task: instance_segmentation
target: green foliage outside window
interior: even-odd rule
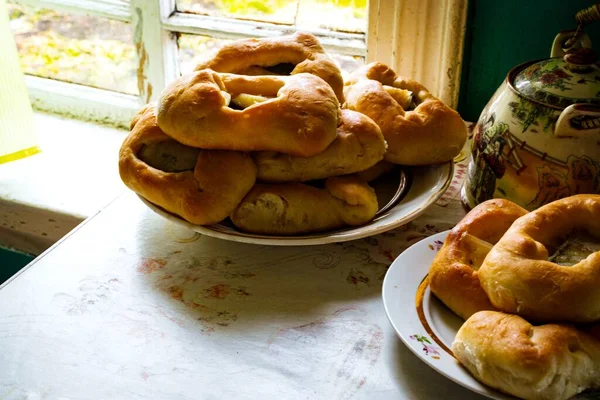
[[[19,50],[23,71],[28,74],[133,94],[137,94],[136,58],[131,25],[120,21],[91,16],[75,15],[9,3],[8,7],[11,27]],[[298,21],[285,19],[290,16],[296,18],[303,12],[304,18],[322,28],[337,28],[348,25],[350,30],[364,30],[360,27],[366,18],[367,0],[177,0],[178,9],[193,11],[193,7],[200,7],[202,11],[211,14],[234,16],[243,18],[293,23]],[[181,48],[179,57],[182,65],[194,63],[203,54],[220,46],[224,41],[202,36],[182,35],[179,44]],[[355,62],[351,56],[342,61],[352,67]],[[334,23],[334,27],[324,25]]]

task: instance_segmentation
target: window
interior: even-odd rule
[[[20,56],[23,71],[30,75],[90,86],[128,94],[137,95],[137,87],[135,82],[136,56],[131,25],[125,22],[96,16],[78,15],[36,7],[9,5],[12,29]]]
[[[387,63],[400,73],[421,81],[446,102],[456,106],[466,11],[466,0],[151,0],[9,0],[9,13],[33,105],[39,109],[105,122],[127,127],[132,116],[142,104],[155,99],[167,83],[181,74],[191,71],[202,53],[239,38],[276,36],[302,30],[314,33],[345,74],[366,62],[378,60]]]

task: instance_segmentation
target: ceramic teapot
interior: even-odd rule
[[[532,210],[557,199],[580,193],[600,193],[600,64],[587,35],[581,31],[581,25],[577,30],[561,32],[556,37],[552,47],[551,58],[524,63],[512,69],[484,109],[474,128],[467,176],[461,192],[462,201],[469,208],[491,198],[506,198],[527,209]],[[600,6],[595,6],[598,18],[600,19]]]

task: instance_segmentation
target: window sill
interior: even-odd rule
[[[34,113],[41,153],[19,160],[0,165],[0,245],[34,255],[38,255],[71,230],[87,217],[92,215],[123,192],[125,188],[118,175],[118,150],[127,132],[113,128],[42,113]]]

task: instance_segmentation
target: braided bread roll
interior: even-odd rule
[[[365,114],[378,124],[388,144],[388,148],[384,159],[393,163],[405,165],[425,165],[443,163],[451,160],[459,154],[467,138],[467,128],[459,114],[436,98],[420,83],[399,76],[385,64],[374,62],[358,69],[351,74],[346,81],[344,91],[346,100],[345,107]]]
[[[131,132],[124,141],[119,151],[119,170],[120,176],[125,185],[149,201],[173,213],[194,224],[203,225],[220,222],[230,214],[254,185],[257,174],[257,168],[249,155],[240,152],[219,150],[202,150],[182,145],[163,133],[156,123],[156,108],[152,105],[147,105],[139,111],[132,121]]]
[[[500,310],[520,315],[529,320],[539,322],[553,322],[560,321],[578,323],[586,323],[600,321],[600,251],[593,252],[573,266],[563,266],[548,260],[549,256],[572,232],[583,229],[600,241],[600,195],[581,194],[557,200],[537,209],[518,219],[508,230],[486,257],[479,270],[479,279],[482,287],[495,307]]]
[[[252,155],[258,167],[258,178],[263,181],[270,182],[286,182],[318,180],[334,176],[345,175],[368,169],[383,159],[386,149],[386,144],[380,129],[371,119],[360,113],[348,110],[342,110],[341,124],[337,129],[337,137],[323,152],[311,157],[296,157],[281,153],[269,152],[257,152]]]
[[[337,136],[336,130],[341,113],[338,101],[330,86],[317,76],[305,73],[288,76],[245,76],[219,73],[206,69],[181,77],[170,84],[159,97],[157,120],[159,127],[168,135],[185,145],[206,149],[249,151],[274,151],[304,157],[312,156],[325,150]],[[231,99],[240,94],[265,96],[269,98],[241,110],[230,108]]]
[[[452,345],[454,355],[478,381],[510,395],[529,400],[565,400],[587,389],[600,388],[600,335],[592,329],[583,332],[570,325],[551,324],[534,326],[519,316],[495,311],[481,311],[470,317],[459,330]]]
[[[227,44],[221,48],[209,59],[197,65],[196,70],[200,70],[209,68],[215,71],[243,75],[269,75],[273,74],[292,75],[300,73],[309,73],[319,77],[329,84],[335,93],[340,103],[344,102],[343,87],[343,81],[341,72],[333,60],[328,57],[317,38],[313,34],[302,32],[297,32],[292,35],[287,35],[269,38],[256,38],[237,40]]]
[[[270,184],[256,184],[230,216],[231,220],[235,226],[244,231],[261,234],[272,234],[283,235],[298,234],[336,229],[348,225],[353,226],[363,224],[371,220],[375,215],[378,209],[377,199],[373,189],[366,183],[354,177],[331,177],[325,183],[325,188],[321,189],[300,183]]]
[[[493,247],[516,220],[527,213],[525,209],[505,199],[493,199],[482,203],[474,208],[452,229],[430,267],[429,273],[430,287],[433,294],[455,313],[465,320],[477,311],[486,310],[495,310],[486,293],[481,286],[478,272],[485,258]]]

